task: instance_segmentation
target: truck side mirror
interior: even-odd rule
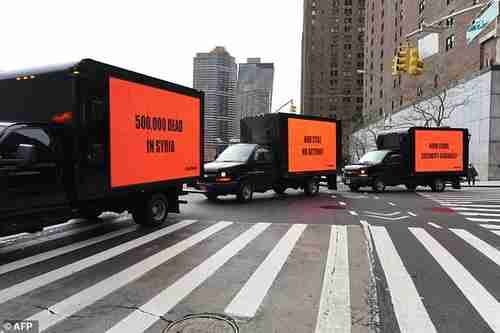
[[[18,166],[25,167],[30,165],[36,162],[37,156],[36,148],[32,145],[28,144],[20,144],[17,149],[16,154],[16,158],[18,161]]]

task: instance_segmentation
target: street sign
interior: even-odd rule
[[[466,39],[468,44],[470,44],[488,25],[496,19],[499,13],[499,4],[498,0],[492,0],[476,19],[474,19],[467,29],[466,32]]]
[[[418,41],[418,48],[421,59],[424,59],[438,53],[439,51],[439,34],[437,33],[431,33],[420,39]]]

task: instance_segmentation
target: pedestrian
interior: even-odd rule
[[[478,173],[472,163],[470,163],[467,170],[467,177],[468,185],[470,186],[472,181],[472,185],[475,186],[475,179],[478,175]]]

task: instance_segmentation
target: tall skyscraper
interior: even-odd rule
[[[220,148],[228,144],[231,139],[239,138],[238,127],[239,129],[239,121],[236,110],[236,90],[237,68],[235,58],[230,55],[224,47],[217,47],[208,53],[198,53],[194,59],[194,88],[205,92],[205,160],[212,160]]]
[[[239,70],[237,88],[237,107],[240,119],[241,118],[252,116],[259,114],[271,112],[273,88],[274,70],[274,63],[261,63],[261,58],[248,58],[246,63],[239,64]]]
[[[327,117],[335,117],[343,121],[344,142],[347,143],[354,122],[358,121],[362,115],[363,97],[364,41],[365,11],[365,0],[333,0],[329,1],[315,0],[304,0],[304,12],[302,44],[302,72],[301,109],[303,114],[316,115]]]

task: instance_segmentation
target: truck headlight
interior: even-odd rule
[[[366,176],[367,174],[367,170],[362,169],[361,171],[360,169],[360,175],[362,176]]]
[[[226,171],[225,173],[224,171],[220,173],[221,178],[222,177],[226,177],[227,176]]]

